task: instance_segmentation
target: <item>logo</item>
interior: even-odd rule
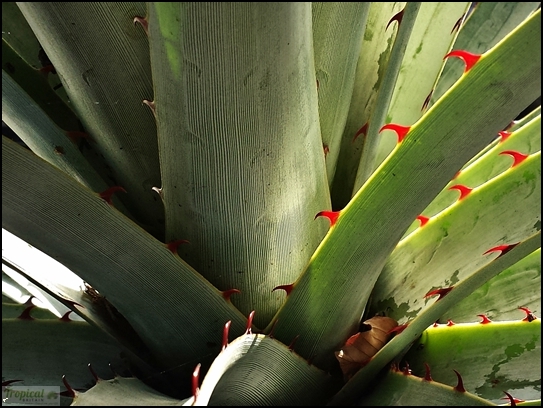
[[[2,387],[2,405],[9,405],[18,406],[29,405],[52,406],[60,406],[60,386],[15,386],[11,385]]]

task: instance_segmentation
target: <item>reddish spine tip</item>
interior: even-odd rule
[[[400,25],[403,18],[404,12],[405,12],[405,8],[399,12],[392,17],[388,23],[385,29],[385,31],[387,30],[389,26],[393,21],[397,21],[398,22],[398,26]]]
[[[439,326],[439,325],[438,321],[435,321],[432,326],[433,327],[435,328]]]
[[[501,251],[500,256],[499,254],[498,258],[504,255],[518,245],[520,243],[515,243],[517,244],[509,244],[511,245],[506,244],[497,246],[490,249],[483,253],[483,256],[492,252]]]
[[[67,380],[65,375],[63,375],[62,378],[63,383],[67,390],[66,394],[70,397],[74,399],[76,395],[74,390],[69,384]]]
[[[521,321],[531,322],[537,319],[537,318],[531,311],[531,310],[525,307],[519,307],[518,309],[523,311],[526,313],[526,317]]]
[[[427,381],[433,381],[432,376],[431,378],[431,373],[429,365],[425,362],[424,364],[425,368],[425,373],[424,380]]]
[[[272,289],[272,292],[276,290],[283,290],[285,291],[287,296],[290,294],[294,286],[294,284],[288,284],[286,285],[279,285]]]
[[[298,339],[300,335],[296,335],[288,347],[289,350],[293,351],[295,344]]]
[[[91,363],[88,363],[88,367],[90,372],[91,372],[91,374],[97,383],[99,381],[99,377],[98,376],[94,370],[91,365]]]
[[[457,57],[461,59],[462,59],[465,64],[464,74],[465,73],[467,73],[475,64],[481,57],[481,55],[480,54],[476,54],[470,53],[466,51],[460,50],[454,50],[456,51],[452,51],[446,55],[445,55],[444,59],[451,57]]]
[[[465,388],[464,387],[462,378],[458,371],[454,370],[453,370],[455,373],[458,379],[458,382],[454,389],[459,392],[466,392]]]
[[[228,341],[229,329],[231,325],[231,321],[227,321],[223,329],[222,346],[221,350],[224,351],[226,348],[228,344]]]
[[[448,319],[447,322],[446,326],[450,327],[455,325],[455,323],[450,319]]]
[[[252,334],[252,330],[251,330],[253,318],[255,313],[254,309],[249,315],[248,318],[247,323],[246,330],[245,334],[248,335]]]
[[[399,370],[397,364],[394,362],[392,362],[390,366],[391,371],[398,372]]]
[[[166,245],[169,250],[174,254],[178,254],[177,250],[178,250],[179,245],[184,244],[186,244],[191,243],[187,240],[179,239],[181,240],[175,240],[171,241]]]
[[[429,217],[424,216],[420,215],[415,218],[420,221],[420,226],[421,228],[425,226],[429,220]]]
[[[421,108],[421,111],[425,111],[429,104],[431,100],[432,94],[433,96],[434,89],[432,89],[425,99]]]
[[[328,145],[324,144],[323,145],[323,150],[325,158],[326,158],[326,157],[328,154],[330,150]]]
[[[59,320],[66,322],[71,322],[71,319],[69,317],[70,313],[72,313],[72,311],[70,310],[66,312]]]
[[[500,138],[500,143],[502,143],[513,134],[511,132],[505,131],[500,131],[499,134]]]
[[[399,325],[391,329],[386,333],[389,334],[389,335],[394,333],[398,335],[399,334],[400,334],[408,327],[409,323],[404,323],[406,324]]]
[[[473,189],[463,185],[457,184],[459,185],[456,185],[449,187],[449,190],[458,190],[460,193],[458,200],[459,201],[463,199],[470,194]]]
[[[112,201],[112,197],[115,192],[120,191],[126,193],[126,190],[122,187],[118,186],[114,186],[100,193],[99,194],[100,198],[101,198],[108,203],[108,204],[113,205]]]
[[[519,152],[511,150],[507,150],[499,153],[501,155],[509,155],[513,157],[513,163],[511,167],[515,167],[516,166],[525,160],[528,156]]]
[[[406,366],[403,368],[402,373],[405,375],[410,375],[412,374],[412,370],[410,368],[408,363],[406,361]]]
[[[194,402],[195,402],[199,394],[199,375],[201,364],[199,363],[194,370],[192,376],[192,394],[194,398]]]
[[[34,307],[35,309],[35,305],[31,305],[27,307],[26,307],[18,318],[20,320],[36,320],[31,316],[30,312]]]
[[[353,138],[352,142],[354,143],[359,136],[363,134],[365,137],[367,134],[369,126],[369,122],[366,122],[356,133]]]
[[[430,291],[423,297],[425,298],[437,295],[439,295],[438,301],[440,300],[450,292],[454,287],[453,285],[452,287],[436,289]]]
[[[315,217],[315,219],[321,216],[328,218],[330,222],[330,226],[334,226],[340,214],[340,211],[320,211]]]
[[[135,25],[139,23],[141,25],[145,32],[147,36],[149,35],[148,28],[148,21],[146,18],[137,16],[135,17],[134,17],[133,21]]]
[[[380,133],[385,130],[391,130],[395,132],[396,132],[398,139],[397,143],[399,144],[402,142],[409,131],[411,127],[412,126],[403,126],[391,123],[383,126],[379,131],[379,133]]]
[[[241,292],[240,290],[236,289],[228,289],[230,290],[223,291],[222,294],[223,298],[227,301],[230,301],[230,296],[235,293],[240,294]]]
[[[480,314],[476,316],[481,317],[482,321],[481,319],[480,324],[487,324],[493,322],[484,314]]]
[[[508,399],[510,402],[510,406],[516,406],[517,402],[518,403],[526,402],[524,400],[515,398],[510,394],[508,392],[502,391],[508,396],[501,399]]]
[[[452,179],[454,180],[455,179],[461,174],[461,170],[459,170],[453,177]]]

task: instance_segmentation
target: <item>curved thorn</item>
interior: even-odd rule
[[[439,295],[439,298],[436,300],[439,301],[440,300],[450,292],[454,287],[455,286],[450,286],[452,287],[445,288],[435,289],[428,292],[424,297],[425,298],[437,295]]]
[[[445,55],[444,59],[451,57],[457,57],[461,59],[462,59],[465,64],[464,74],[468,72],[475,64],[481,57],[481,54],[476,54],[470,53],[466,51],[460,50],[450,51],[447,55]]]
[[[193,405],[196,400],[199,394],[199,374],[201,366],[200,362],[194,370],[192,376],[192,392],[194,399]]]
[[[65,375],[63,375],[62,378],[64,385],[67,389],[67,393],[69,397],[74,398],[75,398],[76,395],[74,390],[69,384],[67,380]]]
[[[424,380],[427,381],[433,381],[432,376],[431,378],[431,373],[429,365],[425,362],[424,364],[425,368],[425,373]]]
[[[88,367],[90,372],[91,372],[91,374],[94,378],[97,383],[100,379],[94,370],[91,365],[91,363],[88,363]]]
[[[175,240],[171,241],[167,244],[166,245],[169,250],[175,255],[179,254],[178,253],[177,251],[180,244],[186,244],[191,243],[187,240],[179,239],[181,240]]]
[[[406,375],[410,375],[412,374],[412,370],[411,370],[407,361],[405,363],[406,365],[402,371],[403,374]]]
[[[246,330],[245,334],[248,335],[252,334],[252,332],[251,328],[253,319],[255,312],[254,310],[249,314],[247,322]]]
[[[480,324],[487,324],[493,322],[484,314],[480,314],[476,316],[481,317],[482,321],[480,321]]]
[[[222,291],[222,295],[223,297],[226,301],[230,301],[230,296],[235,293],[240,294],[241,292],[240,290],[236,289],[228,289],[230,290]]]
[[[523,311],[526,313],[526,317],[521,321],[531,322],[537,319],[537,318],[531,311],[531,310],[526,307],[519,307],[518,309]]]
[[[296,342],[300,336],[299,334],[295,336],[294,339],[293,339],[288,347],[289,350],[293,351],[294,347]]]
[[[286,285],[279,285],[272,289],[272,292],[276,290],[283,290],[285,291],[287,296],[290,294],[294,286],[294,284],[288,284]]]
[[[223,329],[223,331],[222,346],[221,351],[224,351],[226,348],[228,344],[228,339],[229,329],[231,325],[231,321],[227,321]]]
[[[148,106],[151,110],[156,120],[156,105],[154,101],[150,101],[145,99],[141,102],[144,104]]]
[[[463,185],[457,184],[459,185],[454,185],[450,187],[449,186],[449,190],[458,190],[460,193],[460,197],[458,198],[458,202],[459,201],[463,199],[468,195],[470,194],[473,189]]]
[[[432,327],[436,328],[437,327],[439,326],[438,320],[437,320],[433,323]]]
[[[69,322],[73,321],[69,318],[70,313],[72,313],[72,310],[70,310],[66,312],[59,320],[63,321],[64,322]]]
[[[145,32],[147,36],[149,35],[148,28],[148,21],[146,18],[137,16],[135,17],[134,17],[133,21],[135,25],[139,23],[141,25]]]
[[[421,108],[421,111],[425,111],[429,104],[431,100],[432,94],[433,96],[434,89],[432,89],[425,99]]]
[[[401,334],[404,330],[408,327],[409,323],[404,323],[406,324],[399,325],[391,329],[387,332],[387,336],[388,335],[395,333],[397,335]]]
[[[461,28],[464,18],[466,14],[465,12],[456,22],[451,31],[450,34],[452,34],[456,31],[457,31]]]
[[[456,179],[461,173],[461,170],[460,170],[453,176],[452,180]]]
[[[384,125],[379,131],[380,134],[383,130],[391,130],[396,132],[398,139],[397,144],[398,142],[398,144],[402,142],[409,131],[411,127],[412,126],[403,126],[391,123]]]
[[[420,226],[421,228],[425,226],[429,220],[429,217],[425,217],[425,216],[420,215],[415,218],[420,221]]]
[[[24,309],[20,316],[18,316],[18,319],[21,320],[36,320],[31,316],[30,311],[36,307],[36,306],[32,304]]]
[[[156,192],[160,197],[163,202],[164,200],[163,192],[162,188],[154,187],[152,187],[152,190]]]
[[[359,136],[363,134],[365,136],[367,136],[367,132],[369,127],[369,122],[366,122],[356,133],[353,138],[352,143],[354,143]]]
[[[126,193],[126,190],[122,187],[118,186],[114,186],[100,193],[99,194],[100,198],[101,198],[108,203],[108,204],[113,205],[112,201],[112,197],[115,192],[120,191]]]
[[[526,401],[519,399],[515,398],[510,394],[508,392],[502,391],[508,396],[501,399],[509,399],[510,403],[510,406],[516,406],[517,403],[521,403]]]
[[[501,251],[500,255],[496,258],[496,259],[504,255],[518,245],[520,243],[515,243],[517,244],[506,244],[497,246],[490,249],[483,253],[483,256],[492,252]]]
[[[455,323],[450,319],[448,319],[447,322],[446,326],[450,327],[455,325]]]
[[[385,29],[385,31],[387,30],[389,26],[393,21],[397,21],[398,22],[398,26],[400,25],[405,11],[405,8],[399,12],[392,17],[388,23]]]
[[[13,383],[16,382],[20,382],[24,380],[15,379],[13,380],[11,380],[3,381],[1,385],[3,386],[1,387],[5,387],[8,386]]]
[[[501,155],[509,155],[513,157],[513,163],[511,167],[511,168],[516,166],[526,159],[529,156],[519,152],[511,150],[507,150],[499,153]]]
[[[500,138],[500,143],[502,143],[513,134],[511,132],[505,131],[500,131],[499,134]]]
[[[466,392],[465,388],[464,387],[462,378],[458,371],[454,370],[453,370],[455,373],[458,379],[458,382],[454,389],[459,392]]]
[[[337,221],[338,218],[340,214],[340,211],[320,211],[315,217],[315,219],[319,217],[319,216],[323,216],[328,218],[330,222],[330,226],[334,226],[334,225]]]

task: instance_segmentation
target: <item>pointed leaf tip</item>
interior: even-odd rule
[[[425,217],[425,216],[420,215],[415,218],[420,221],[420,226],[421,228],[425,226],[429,220],[429,217]]]
[[[230,290],[223,291],[222,294],[223,298],[227,301],[230,301],[230,296],[235,293],[240,294],[241,292],[240,290],[236,289],[228,289]]]
[[[365,136],[367,136],[368,126],[369,128],[369,122],[366,122],[356,133],[353,138],[352,143],[354,143],[359,136],[363,134]]]
[[[449,190],[458,190],[460,193],[458,200],[459,201],[463,199],[470,194],[473,189],[463,185],[454,185],[450,187],[449,186]]]
[[[247,322],[246,330],[245,334],[248,335],[252,334],[252,328],[251,330],[252,324],[252,323],[254,316],[255,312],[254,310],[249,314]]]
[[[315,217],[315,219],[321,216],[328,218],[330,222],[330,226],[334,226],[340,214],[340,211],[320,211]]]
[[[513,157],[513,163],[511,167],[515,167],[516,166],[525,160],[528,156],[519,152],[511,150],[507,150],[499,153],[501,155],[509,155]]]
[[[464,393],[466,391],[464,387],[462,378],[458,371],[454,370],[453,370],[455,373],[458,379],[458,383],[457,384],[454,388],[456,391]]]
[[[126,193],[126,190],[122,187],[118,186],[114,186],[100,193],[99,194],[100,198],[101,198],[108,203],[108,204],[113,205],[112,201],[112,197],[115,192],[120,191]]]
[[[388,23],[385,29],[385,31],[387,30],[389,26],[393,21],[397,21],[398,22],[398,26],[400,25],[403,18],[404,12],[405,12],[405,8],[403,9],[392,17]]]
[[[517,244],[506,244],[497,246],[490,249],[483,253],[483,255],[498,251],[501,251],[500,256],[499,254],[498,258],[504,255],[518,245],[520,243],[515,243]]]
[[[199,375],[201,366],[200,362],[195,368],[192,375],[192,393],[194,398],[194,402],[196,402],[196,400],[199,394]]]
[[[482,321],[481,319],[480,324],[487,324],[493,322],[484,314],[480,314],[476,316],[481,317]]]
[[[228,321],[225,325],[223,329],[222,347],[221,350],[223,351],[227,348],[228,342],[229,329],[231,325],[231,321]]]
[[[436,289],[430,291],[423,297],[426,298],[431,297],[437,295],[439,295],[439,298],[436,300],[439,301],[440,300],[450,292],[454,287],[453,285],[452,287]]]
[[[383,126],[379,131],[379,133],[380,133],[385,130],[391,130],[396,132],[398,139],[397,143],[399,144],[402,142],[409,131],[411,127],[412,126],[403,126],[396,124],[391,123]]]
[[[273,290],[272,288],[272,292],[276,290],[283,290],[285,291],[287,296],[290,294],[294,286],[294,284],[288,284],[286,285],[282,285],[276,286]]]
[[[174,240],[165,245],[167,246],[167,248],[174,254],[178,254],[177,250],[178,250],[179,245],[183,244],[187,244],[191,243],[187,240],[181,239],[179,240]]]
[[[444,59],[451,57],[457,57],[463,60],[465,64],[464,74],[468,72],[475,64],[481,57],[481,54],[476,54],[470,53],[466,51],[460,50],[450,51],[447,55],[445,55]]]

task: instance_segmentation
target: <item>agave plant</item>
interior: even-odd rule
[[[2,119],[24,143],[2,138],[2,227],[53,258],[77,276],[76,286],[3,248],[3,281],[25,289],[20,277],[71,312],[58,319],[44,311],[32,311],[25,305],[3,304],[2,376],[4,384],[62,386],[63,404],[104,405],[491,405],[541,399],[540,271],[541,175],[540,156],[541,106],[528,108],[541,94],[541,14],[536,3],[95,3],[3,3]],[[109,361],[116,374],[106,371]]]

